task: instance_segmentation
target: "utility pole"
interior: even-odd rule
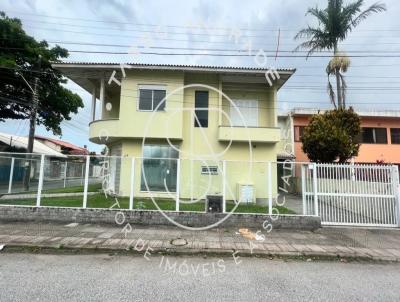
[[[27,152],[26,156],[27,160],[25,163],[24,180],[24,187],[25,191],[29,191],[30,181],[30,177],[32,161],[32,157],[34,141],[37,114],[38,106],[38,92],[39,78],[37,74],[34,82],[34,86],[32,90],[32,103],[30,115],[30,124],[28,141]],[[40,71],[41,65],[41,57],[39,54],[39,58],[37,66],[37,71]],[[28,84],[29,88],[31,86]]]

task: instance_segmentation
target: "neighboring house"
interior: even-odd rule
[[[228,163],[226,172],[228,185],[235,190],[243,184],[253,185],[256,199],[266,199],[268,195],[266,180],[266,163],[253,169],[251,177],[246,177],[250,150],[254,161],[276,161],[279,153],[280,132],[277,113],[277,92],[296,70],[292,69],[278,70],[280,79],[275,81],[273,86],[269,87],[265,78],[266,69],[230,67],[137,64],[124,65],[124,74],[119,64],[83,63],[57,63],[52,65],[92,95],[92,121],[90,125],[90,141],[100,144],[105,144],[110,148],[112,156],[137,157],[134,196],[147,196],[145,184],[140,172],[144,156],[143,166],[150,191],[156,191],[159,196],[169,196],[166,190],[174,192],[179,189],[181,198],[201,198],[200,186],[211,174],[213,178],[212,187],[207,193],[221,194],[222,190],[221,170],[219,165],[222,160],[233,161]],[[110,172],[113,189],[120,195],[130,195],[130,160],[114,158],[111,163]],[[210,147],[214,152],[219,154],[218,158],[202,161],[196,160],[206,154],[210,154]],[[232,100],[238,110],[218,91],[221,91]],[[101,119],[95,120],[97,106],[101,112]],[[114,81],[108,82],[113,73],[121,87]],[[177,181],[177,169],[180,169],[180,185]],[[196,185],[194,190],[187,187],[188,182]],[[239,194],[234,191],[230,197],[237,199]],[[177,158],[181,159],[178,167]],[[273,177],[276,183],[276,172]]]
[[[40,136],[35,136],[35,140],[40,142],[54,150],[63,154],[70,155],[88,155],[89,153],[85,145],[83,148],[82,148],[68,142],[51,138]]]
[[[5,133],[0,133],[0,152],[5,152],[0,155],[0,183],[7,182],[8,184],[12,157],[14,162],[13,167],[13,179],[16,181],[21,181],[23,176],[25,163],[25,155],[23,154],[19,155],[18,153],[26,153],[28,142],[28,137],[17,136]],[[35,139],[33,146],[33,151],[31,171],[31,178],[38,178],[40,162],[40,155],[44,154],[47,162],[50,162],[51,159],[61,160],[65,160],[66,156],[59,152]]]
[[[375,164],[378,162],[390,163],[400,165],[400,111],[373,111],[369,112],[361,111],[357,111],[361,119],[362,134],[361,137],[361,145],[358,156],[353,159],[357,163],[364,163]],[[294,142],[294,153],[296,160],[300,162],[309,161],[307,156],[302,150],[301,136],[304,130],[304,127],[308,125],[311,115],[324,112],[316,109],[295,109],[287,116],[281,116],[280,118],[293,125],[292,129]]]

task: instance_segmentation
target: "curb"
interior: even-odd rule
[[[269,258],[271,260],[276,259],[306,261],[328,261],[351,262],[375,262],[400,263],[400,258],[393,256],[374,256],[366,254],[354,253],[337,253],[323,252],[319,253],[313,252],[299,252],[285,251],[277,252],[254,250],[252,253],[249,249],[244,250],[222,249],[199,249],[177,248],[152,248],[151,254],[159,255],[180,256],[224,257],[232,257],[234,252],[239,257]],[[90,254],[108,254],[138,256],[143,256],[146,250],[145,245],[141,250],[137,250],[130,246],[126,248],[117,248],[105,246],[85,246],[51,245],[12,244],[5,246],[0,253],[23,253],[46,254],[74,255],[81,254],[85,255]]]

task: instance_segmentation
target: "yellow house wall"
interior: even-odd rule
[[[175,109],[189,109],[194,108],[195,90],[207,90],[201,87],[191,87],[179,92],[175,95],[169,97],[166,104],[166,112],[155,112],[154,128],[164,129],[166,121],[174,123],[173,127],[180,128],[183,140],[176,140],[172,143],[179,145],[181,153],[180,198],[198,198],[205,194],[222,194],[222,174],[220,170],[218,176],[201,175],[201,166],[206,164],[199,161],[190,161],[197,157],[204,158],[204,155],[219,154],[219,156],[208,159],[207,164],[214,166],[219,165],[222,170],[222,160],[227,160],[227,199],[237,199],[237,183],[255,185],[256,198],[268,199],[267,170],[266,163],[253,163],[250,167],[249,160],[258,161],[276,161],[277,145],[273,143],[254,143],[249,147],[249,143],[235,142],[226,150],[228,142],[218,142],[219,112],[210,110],[208,128],[195,128],[192,111],[183,110],[180,115],[175,113],[174,119],[169,120],[165,118]],[[141,129],[151,116],[152,112],[140,112],[136,111],[138,98],[137,87],[141,84],[166,84],[167,94],[184,84],[206,84],[218,89],[220,84],[218,75],[210,75],[188,74],[168,72],[142,72],[129,75],[122,83],[120,113],[120,123],[121,127]],[[142,139],[124,138],[122,142],[122,156],[142,157]],[[129,196],[131,172],[130,160],[121,160],[121,172],[120,195]],[[255,98],[268,105],[263,107],[276,108],[276,94],[275,89],[269,89],[255,94],[246,94],[244,98]],[[271,127],[277,127],[276,110],[260,109],[260,122]],[[149,195],[140,191],[140,182],[141,160],[136,158],[134,193],[135,197],[144,197]],[[217,107],[220,100],[219,93],[209,89],[209,108]],[[276,197],[276,168],[273,164],[272,179],[273,197]],[[160,143],[167,144],[166,140],[151,139],[146,139],[146,143]],[[152,196],[168,197],[168,193],[157,193]],[[208,186],[209,179],[211,179],[210,189],[205,191]],[[195,184],[194,188],[190,189],[189,183]]]

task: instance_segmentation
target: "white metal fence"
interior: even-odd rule
[[[243,161],[227,161],[223,160],[209,161],[178,158],[150,158],[111,156],[67,156],[60,158],[34,154],[0,153],[0,205],[11,205],[62,206],[108,208],[113,204],[113,200],[103,195],[117,196],[121,202],[121,207],[132,210],[139,209],[143,198],[155,196],[159,200],[170,199],[163,204],[164,209],[175,211],[193,210],[205,212],[205,199],[210,195],[217,195],[222,197],[222,212],[229,212],[239,203],[239,212],[252,213],[304,215],[320,216],[324,225],[350,225],[394,227],[400,224],[399,189],[399,178],[397,166],[383,165],[354,165],[299,163],[288,160],[283,162]],[[30,163],[29,187],[27,190],[23,177],[28,163]],[[158,209],[150,205],[150,209]]]
[[[371,226],[379,226],[394,227],[399,225],[400,218],[399,205],[399,175],[397,166],[383,165],[359,165],[337,164],[311,164],[303,166],[302,173],[304,176],[303,186],[304,190],[303,195],[304,213],[318,213],[324,225],[348,225]]]

